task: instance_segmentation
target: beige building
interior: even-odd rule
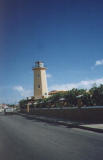
[[[53,90],[48,93],[48,95],[52,96],[50,95],[54,95],[58,93],[67,93],[69,91],[59,90]]]
[[[44,67],[44,63],[39,61],[38,61],[34,63],[36,64],[35,65],[32,70],[34,71],[34,95],[35,99],[47,98],[48,96],[47,80],[46,75],[46,68]]]

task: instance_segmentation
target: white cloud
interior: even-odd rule
[[[33,95],[32,90],[27,90],[23,88],[23,87],[19,85],[20,86],[15,86],[14,85],[13,90],[17,90],[15,91],[19,92],[19,94],[23,97],[28,97]]]
[[[13,89],[18,91],[19,92],[23,92],[24,90],[25,89],[21,86],[14,86]]]
[[[97,60],[95,64],[95,66],[103,65],[103,59],[101,60]]]
[[[47,74],[47,78],[51,78],[53,76],[51,74]]]
[[[90,89],[95,83],[98,87],[100,84],[103,84],[103,78],[98,79],[85,81],[81,81],[77,83],[64,84],[58,85],[54,85],[49,87],[49,90],[71,90],[73,88],[81,88]]]

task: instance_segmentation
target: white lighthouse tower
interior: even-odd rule
[[[34,72],[34,95],[35,99],[47,98],[48,96],[47,80],[46,75],[46,68],[44,67],[44,63],[39,61],[38,61],[34,63],[36,64],[35,65],[32,69]]]

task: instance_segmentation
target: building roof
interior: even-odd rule
[[[60,98],[59,101],[64,101],[66,99],[64,98]]]
[[[79,95],[75,97],[80,98],[84,96],[82,95]]]

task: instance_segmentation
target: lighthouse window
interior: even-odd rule
[[[40,85],[38,85],[38,88],[40,88]]]
[[[40,76],[40,74],[38,74],[38,79]]]

